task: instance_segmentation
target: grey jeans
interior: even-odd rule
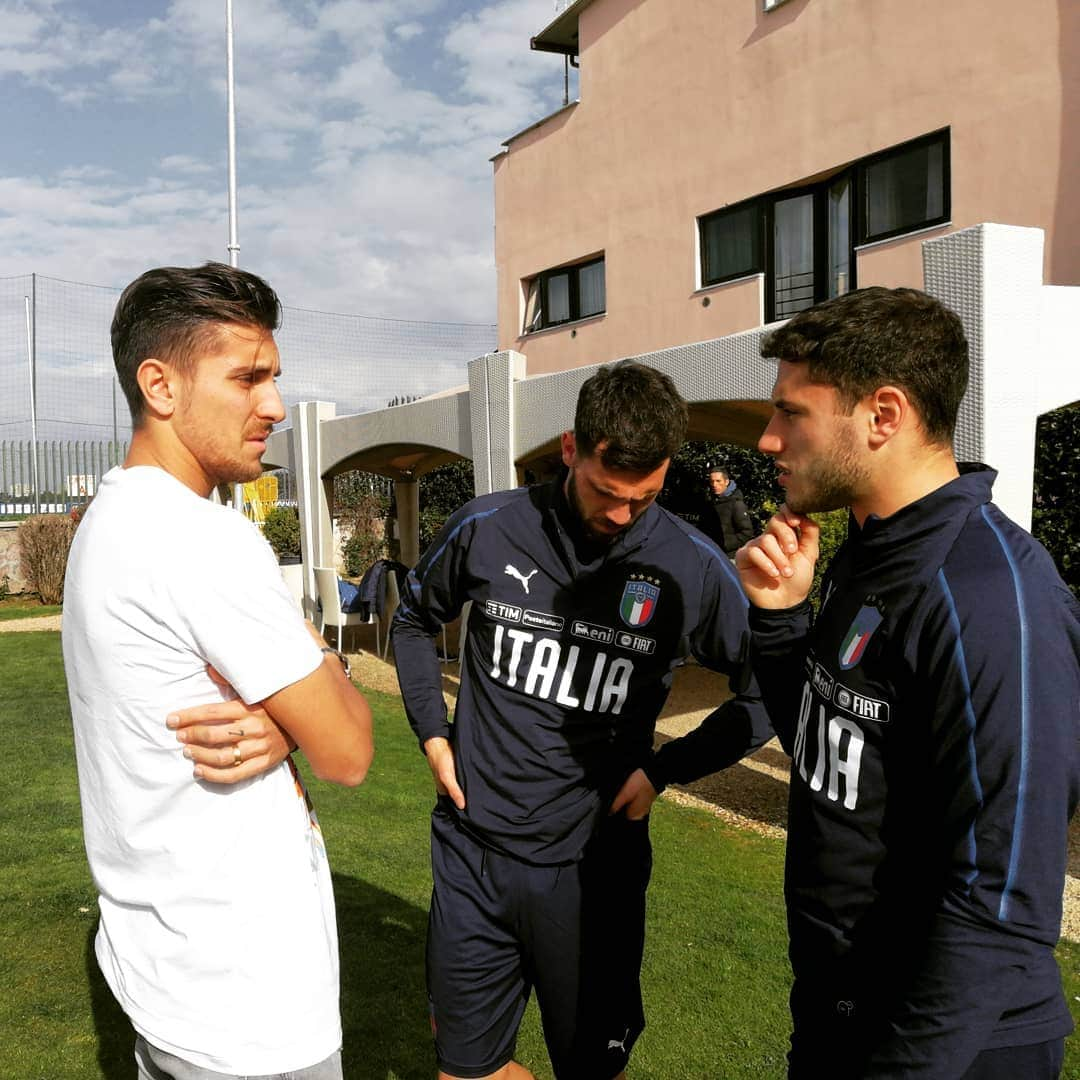
[[[137,1035],[134,1054],[138,1069],[137,1080],[343,1080],[340,1050],[323,1061],[299,1070],[256,1076],[238,1076],[202,1068],[172,1055],[153,1046]]]

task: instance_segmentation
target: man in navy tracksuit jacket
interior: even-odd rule
[[[990,502],[994,472],[982,465],[955,465],[950,440],[967,377],[967,349],[958,318],[915,290],[866,289],[804,311],[762,343],[762,354],[780,359],[772,419],[758,446],[776,458],[788,503],[736,560],[751,602],[757,671],[776,730],[793,759],[785,888],[793,969],[791,1077],[1051,1080],[1060,1073],[1064,1036],[1073,1029],[1052,951],[1059,935],[1068,825],[1080,787],[1080,622],[1077,605],[1043,548]],[[807,512],[850,506],[849,535],[824,577],[816,621],[805,600],[817,555],[817,527]]]
[[[657,792],[670,780],[688,780],[731,764],[772,735],[750,671],[745,599],[730,561],[703,535],[652,503],[685,430],[686,408],[666,376],[637,364],[601,369],[582,389],[574,431],[563,436],[564,471],[554,483],[479,497],[454,514],[408,579],[393,629],[405,709],[444,793],[433,815],[432,849],[434,885],[428,943],[428,978],[440,1076],[529,1076],[510,1058],[530,985],[535,985],[556,1076],[605,1080],[620,1075],[644,1022],[638,981],[644,930],[644,894],[651,864],[646,815]],[[678,661],[689,652],[729,676],[735,695],[695,732],[653,753],[654,728]],[[471,600],[455,721],[448,725],[432,636]],[[656,446],[631,457],[617,452],[644,436]],[[437,755],[451,754],[444,770]]]

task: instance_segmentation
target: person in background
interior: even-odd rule
[[[299,745],[318,777],[349,786],[362,782],[372,757],[371,713],[348,677],[347,664],[297,612],[267,541],[245,517],[206,498],[219,485],[259,477],[268,433],[285,415],[275,382],[281,370],[273,336],[281,310],[274,290],[253,274],[213,263],[197,269],[151,269],[125,289],[112,323],[113,355],[134,426],[129,455],[103,481],[75,536],[67,570],[62,637],[75,740],[86,849],[101,908],[95,950],[102,974],[136,1030],[138,1080],[221,1080],[222,1076],[341,1080],[338,957],[334,901],[323,837],[289,753]]]
[[[733,559],[736,551],[755,535],[754,524],[747,510],[744,499],[735,482],[729,475],[725,467],[714,464],[708,468],[708,488],[700,516],[699,528],[717,544],[729,558]]]

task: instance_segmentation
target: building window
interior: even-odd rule
[[[765,274],[766,322],[784,319],[827,298],[840,295],[856,287],[856,246],[944,223],[949,220],[949,132],[945,130],[869,157],[839,170],[820,183],[773,192],[699,218],[701,274],[703,287],[755,273]]]
[[[528,281],[524,329],[527,333],[604,313],[606,309],[605,274],[605,262],[602,256],[587,262],[545,271]]]
[[[714,283],[729,280],[759,271],[761,262],[761,206],[756,200],[750,203],[717,212],[700,220],[700,233],[703,282]]]
[[[938,134],[866,160],[859,165],[862,215],[862,238],[864,242],[888,238],[948,220],[948,143],[946,135]]]

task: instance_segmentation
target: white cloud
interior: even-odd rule
[[[483,4],[446,0],[265,0],[236,6],[236,35],[241,261],[271,279],[289,305],[463,323],[494,320],[491,157],[504,138],[551,111],[561,99],[561,61],[529,50],[528,38],[551,20],[551,0],[504,0]],[[30,0],[14,5],[0,1],[5,47],[0,50],[0,88],[9,100],[20,85],[55,95],[58,109],[77,107],[88,125],[102,124],[101,146],[119,150],[104,157],[109,167],[51,146],[52,173],[35,163],[40,175],[0,175],[0,275],[36,271],[120,285],[150,264],[225,258],[224,40],[222,4],[208,0],[172,0],[150,17],[110,25],[73,0]],[[155,126],[164,115],[184,116],[203,141],[189,140],[184,123],[169,129],[170,147],[163,153]],[[219,149],[206,150],[205,130],[220,129]],[[117,104],[125,107],[123,126],[109,126]],[[149,160],[140,164],[140,138],[148,134]],[[143,128],[121,129],[143,110]],[[418,65],[418,43],[431,43]],[[9,163],[27,156],[14,146]]]
[[[158,167],[162,170],[169,173],[189,176],[200,175],[210,172],[213,167],[207,162],[186,154],[173,154],[161,158],[158,163]]]

